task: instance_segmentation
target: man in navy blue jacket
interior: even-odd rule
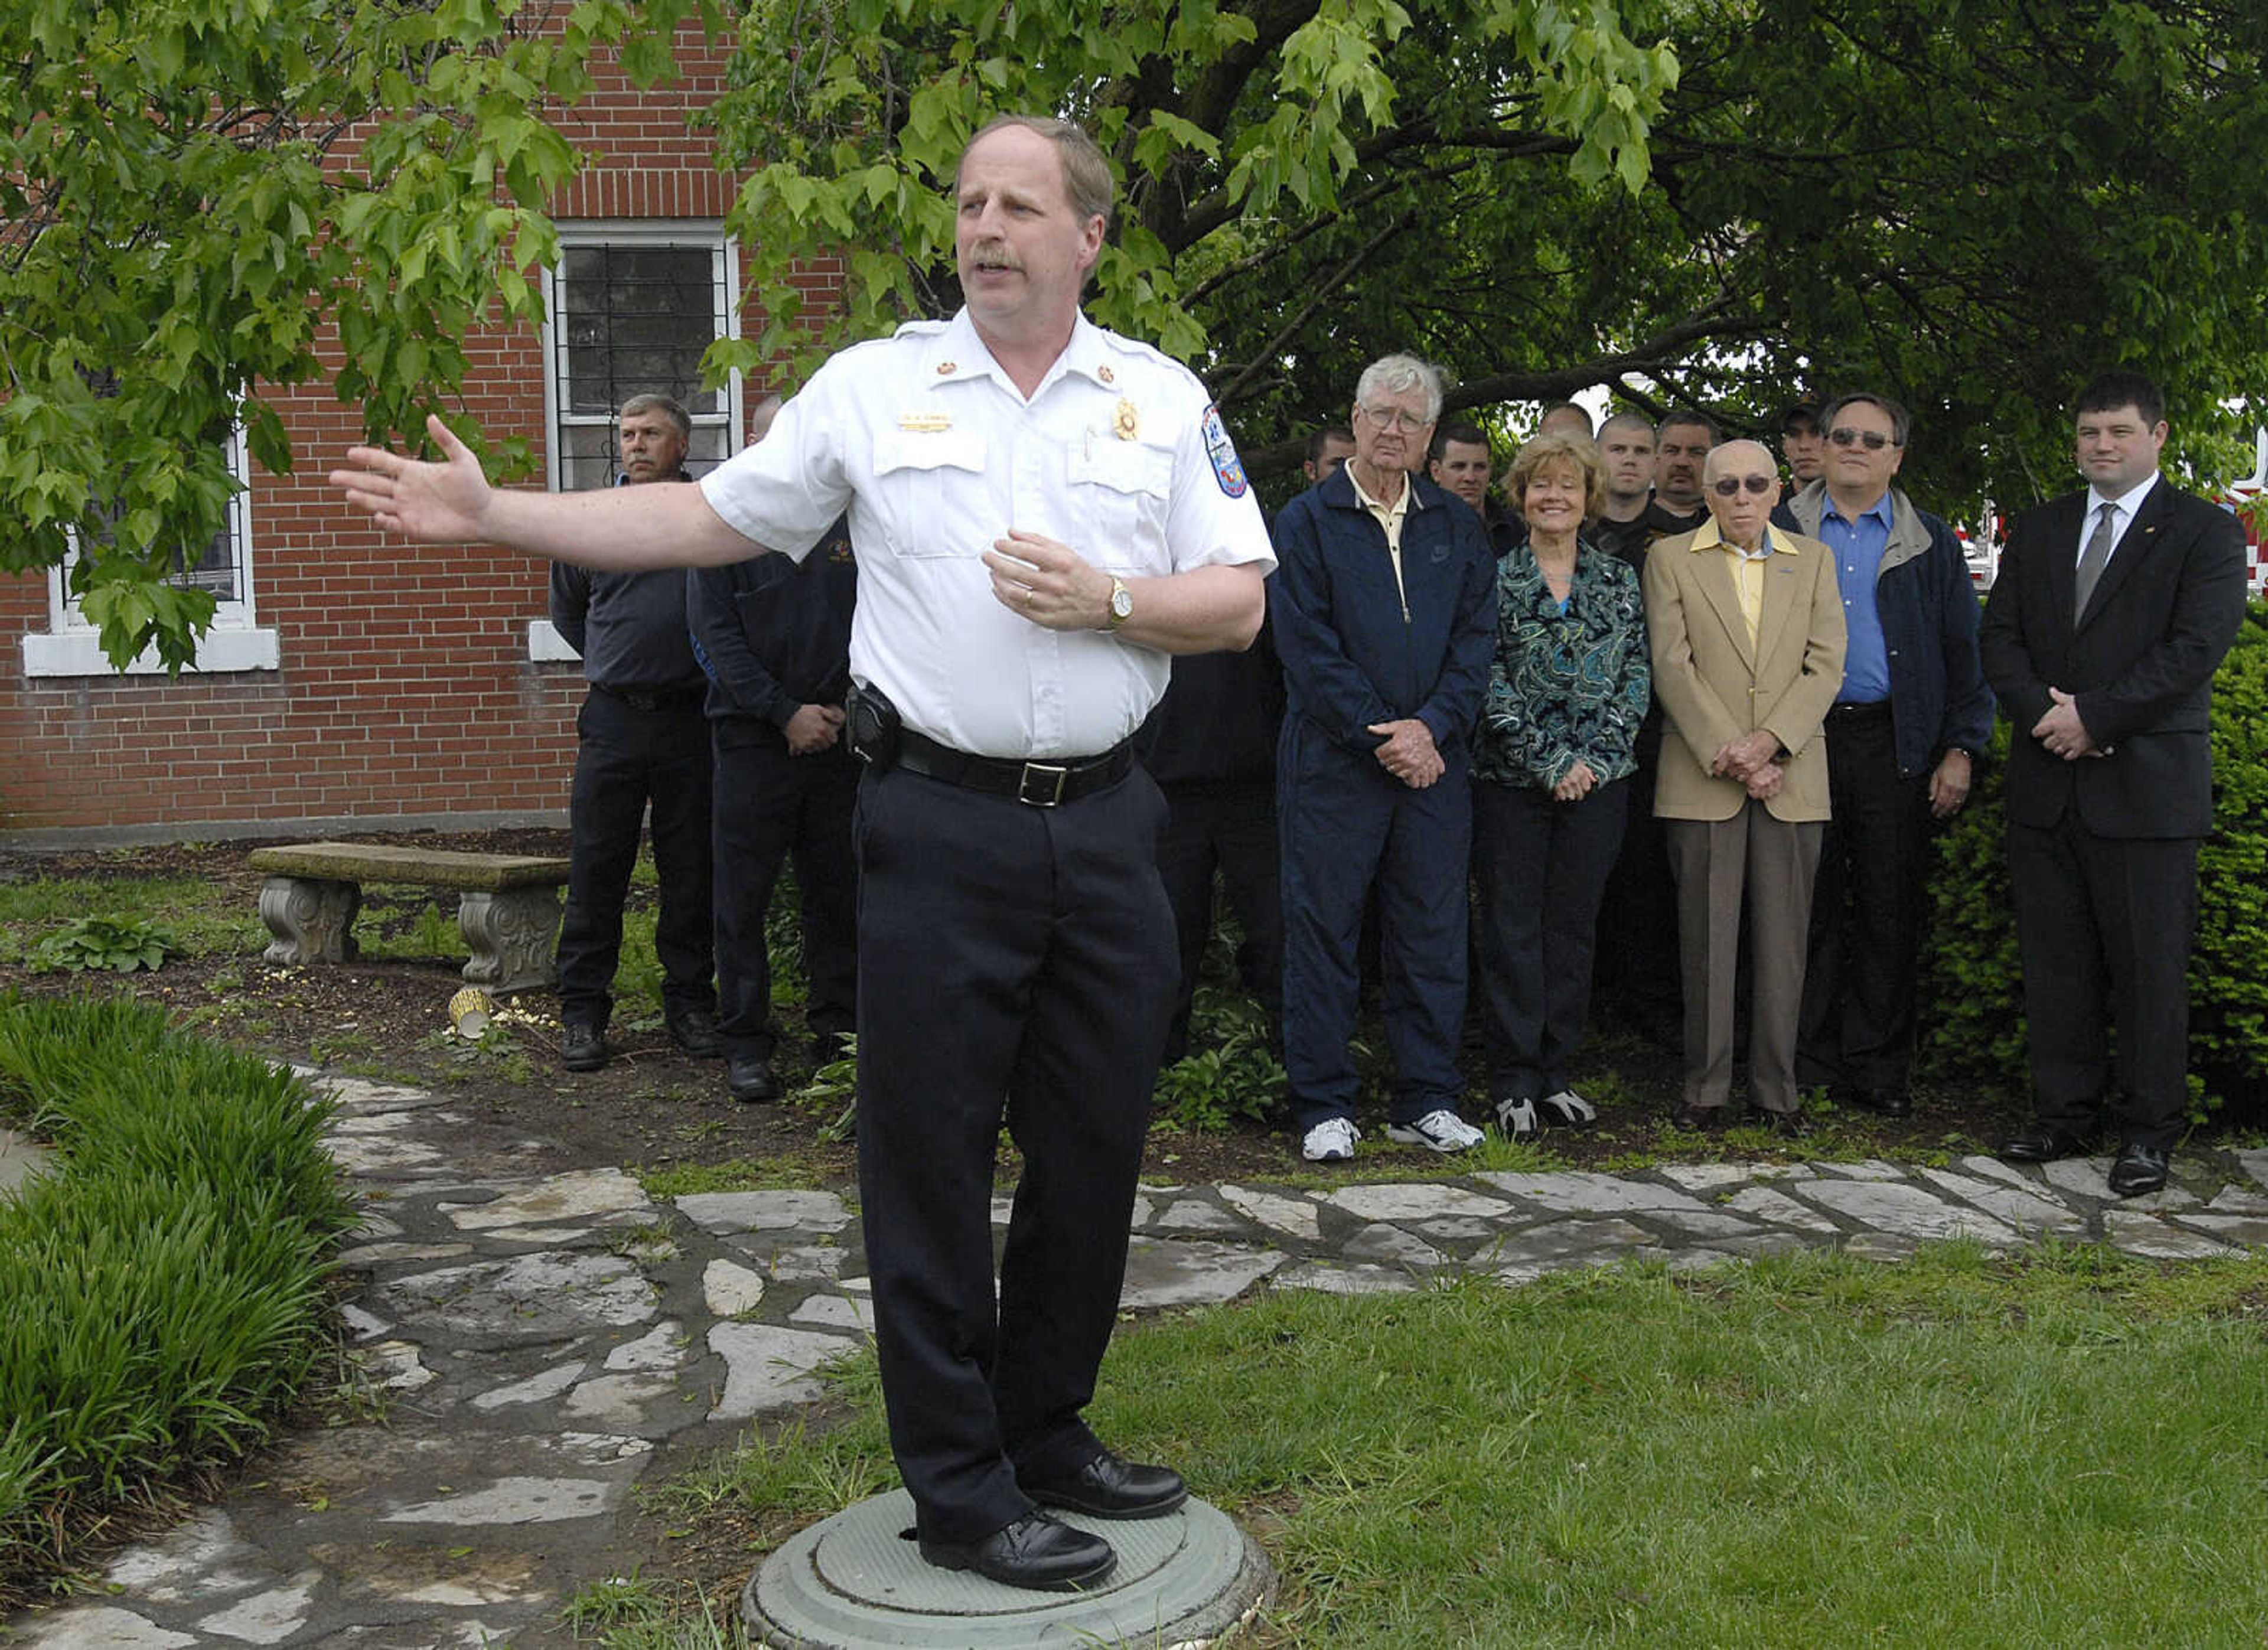
[[[1949,527],[1893,486],[1911,432],[1906,410],[1882,396],[1846,394],[1820,414],[1826,468],[1781,506],[1780,519],[1833,551],[1849,641],[1843,686],[1826,721],[1830,805],[1812,910],[1796,1067],[1799,1083],[1827,1086],[1835,1101],[1898,1117],[1911,1112],[1908,1084],[1915,1036],[1916,983],[1931,818],[1948,819],[1967,800],[1975,758],[1990,739],[1993,707],[1977,651],[1978,607],[1958,541]]]
[[[1339,472],[1292,502],[1274,524],[1278,565],[1269,604],[1288,699],[1278,762],[1285,933],[1284,1026],[1291,1106],[1307,1161],[1344,1161],[1354,1152],[1357,1079],[1350,1048],[1358,1003],[1357,943],[1366,897],[1375,892],[1381,923],[1386,1030],[1397,1070],[1388,1138],[1447,1153],[1469,1150],[1484,1138],[1458,1115],[1462,1082],[1455,1063],[1466,994],[1466,886],[1470,822],[1468,745],[1485,687],[1494,635],[1494,561],[1479,517],[1423,475],[1427,445],[1443,399],[1439,372],[1417,358],[1396,354],[1371,365],[1359,384],[1351,423],[1358,452]]]

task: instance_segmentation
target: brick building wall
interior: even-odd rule
[[[0,836],[32,841],[96,829],[120,836],[217,836],[340,827],[555,818],[563,811],[582,688],[577,663],[531,660],[527,627],[546,614],[546,571],[531,558],[477,547],[413,545],[385,536],[336,500],[323,476],[360,433],[357,416],[320,384],[283,394],[276,402],[291,434],[298,474],[279,478],[253,467],[248,501],[252,589],[257,624],[275,630],[279,667],[190,675],[27,675],[20,638],[52,628],[47,575],[0,576]],[[722,57],[702,54],[693,35],[678,84],[641,94],[618,76],[603,82],[565,129],[594,161],[555,207],[559,221],[721,218],[736,183],[714,171],[705,140],[686,130],[686,112],[705,107],[722,85]],[[541,342],[532,331],[488,334],[477,342],[462,401],[492,436],[522,435],[541,456],[548,439]],[[837,267],[814,261],[810,278],[823,291]]]

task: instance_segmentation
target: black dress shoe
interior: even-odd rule
[[[2088,1144],[2079,1136],[2050,1125],[2035,1123],[2020,1131],[2003,1142],[1997,1154],[2005,1160],[2016,1162],[2042,1163],[2086,1154]]]
[[[1188,1498],[1188,1488],[1180,1475],[1170,1468],[1128,1463],[1106,1451],[1069,1478],[1035,1482],[1019,1475],[1020,1488],[1044,1506],[1063,1508],[1100,1519],[1131,1520],[1161,1516],[1182,1506]]]
[[[2159,1190],[2166,1185],[2169,1168],[2169,1153],[2164,1149],[2131,1141],[2123,1146],[2108,1175],[2109,1188],[2117,1197],[2128,1197]]]
[[[1801,1110],[1778,1111],[1761,1107],[1752,1107],[1749,1118],[1749,1125],[1776,1137],[1789,1139],[1801,1139],[1808,1137],[1811,1132],[1811,1123]]]
[[[584,1072],[600,1070],[606,1064],[608,1057],[602,1030],[594,1025],[569,1021],[563,1028],[560,1044],[562,1064],[568,1072]]]
[[[763,1102],[777,1100],[781,1093],[780,1086],[770,1063],[761,1057],[740,1056],[728,1058],[726,1068],[728,1094],[733,1100],[744,1102]]]
[[[1721,1116],[1724,1109],[1720,1106],[1706,1107],[1682,1101],[1673,1111],[1671,1123],[1677,1129],[1699,1131],[1713,1129]]]
[[[948,1543],[921,1536],[917,1542],[923,1559],[938,1568],[972,1572],[1005,1586],[1038,1590],[1067,1590],[1101,1578],[1115,1565],[1116,1555],[1107,1541],[1060,1522],[1044,1512],[1034,1511],[976,1543]]]
[[[723,1049],[713,1013],[701,1009],[689,1009],[666,1017],[666,1022],[668,1034],[678,1048],[689,1056],[704,1058],[716,1057],[722,1054]]]
[[[1837,1091],[1836,1097],[1839,1102],[1890,1118],[1904,1118],[1911,1116],[1912,1107],[1909,1093],[1903,1087],[1855,1087]]]

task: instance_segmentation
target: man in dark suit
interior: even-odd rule
[[[2243,536],[2233,516],[2164,481],[2157,468],[2168,431],[2161,391],[2139,373],[2101,374],[2079,397],[2075,452],[2089,486],[2016,519],[1983,621],[1980,643],[1985,674],[2015,730],[2005,788],[2011,882],[2023,973],[2036,1122],[2001,1147],[2009,1160],[2043,1161],[2084,1152],[2102,1121],[2117,1124],[2122,1143],[2108,1183],[2122,1197],[2162,1188],[2186,1108],[2187,960],[2195,928],[2198,843],[2211,829],[2210,681],[2242,622],[2245,577]],[[2108,1024],[2117,1026],[2115,1086]]]

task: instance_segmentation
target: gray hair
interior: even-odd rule
[[[1427,423],[1438,421],[1444,398],[1444,381],[1439,368],[1410,354],[1397,353],[1382,357],[1366,367],[1358,381],[1355,398],[1358,404],[1367,401],[1373,394],[1402,394],[1414,389],[1423,392]]]
[[[973,135],[956,165],[955,185],[957,190],[961,166],[977,143],[995,131],[1012,127],[1026,129],[1056,144],[1062,163],[1066,196],[1080,223],[1099,216],[1108,224],[1112,212],[1115,183],[1108,160],[1089,134],[1071,122],[1049,117],[1011,114],[996,116]]]
[[[659,392],[633,395],[622,403],[618,417],[629,418],[651,410],[660,412],[672,424],[681,441],[689,444],[693,427],[691,416],[686,408],[674,397]]]

